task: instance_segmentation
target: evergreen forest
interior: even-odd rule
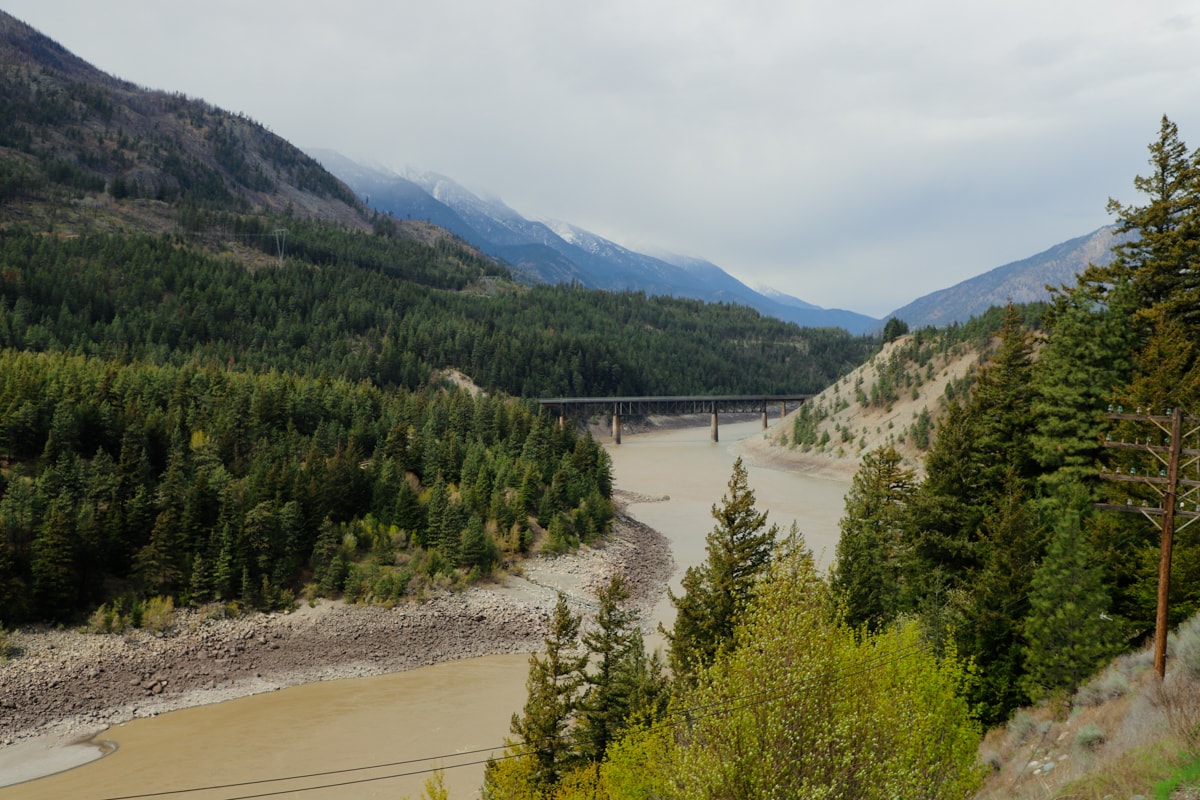
[[[1144,205],[1109,204],[1125,237],[1109,267],[1091,267],[1039,309],[1003,308],[990,356],[936,424],[920,476],[888,445],[864,455],[846,500],[835,564],[828,576],[819,575],[799,532],[782,533],[757,509],[741,463],[736,463],[724,499],[713,507],[706,561],[684,575],[664,664],[646,655],[635,622],[615,616],[612,592],[601,593],[594,627],[581,635],[580,622],[560,606],[543,653],[531,659],[526,707],[512,721],[509,749],[489,765],[483,794],[491,800],[673,797],[973,797],[983,778],[977,755],[981,729],[1003,724],[1018,707],[1041,701],[1065,714],[1075,691],[1115,655],[1144,645],[1155,629],[1162,507],[1171,423],[1182,418],[1184,452],[1169,586],[1172,627],[1200,611],[1200,530],[1187,524],[1198,511],[1200,411],[1200,323],[1195,264],[1200,254],[1200,151],[1189,151],[1166,116],[1150,150],[1151,175],[1134,180]]]
[[[385,603],[476,578],[527,552],[536,535],[548,549],[566,548],[603,534],[612,515],[610,471],[604,450],[574,429],[553,427],[527,400],[538,396],[764,393],[814,390],[860,361],[876,343],[832,330],[801,330],[742,307],[559,287],[517,285],[504,269],[450,238],[425,244],[382,224],[363,232],[305,219],[221,212],[180,205],[173,234],[101,233],[67,236],[11,225],[0,238],[0,560],[0,621],[75,620],[99,608],[110,616],[134,619],[147,599],[164,595],[187,605],[219,600],[253,608],[285,607],[301,592]],[[438,379],[447,368],[465,372],[487,392],[476,398]],[[284,253],[273,231],[288,229]]]
[[[1151,174],[1134,180],[1144,205],[1109,204],[1125,237],[1109,267],[1089,267],[1073,285],[1058,287],[1037,331],[1010,307],[1000,328],[996,352],[978,372],[968,395],[952,400],[927,453],[923,480],[903,467],[895,449],[883,447],[864,458],[847,499],[832,586],[849,624],[874,633],[913,617],[920,619],[932,640],[972,661],[976,671],[966,690],[975,712],[988,726],[1004,722],[1013,710],[1032,701],[1063,699],[1113,655],[1145,643],[1154,633],[1159,577],[1161,508],[1174,500],[1164,497],[1172,417],[1184,416],[1182,447],[1195,449],[1198,380],[1195,269],[1200,243],[1200,152],[1187,150],[1174,124],[1164,116],[1157,139],[1149,146]],[[1200,610],[1200,536],[1180,516],[1170,571],[1170,625],[1176,625]],[[1185,460],[1177,511],[1183,516],[1195,509],[1196,461]],[[1098,503],[1131,513],[1097,509]]]

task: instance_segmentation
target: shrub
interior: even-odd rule
[[[172,597],[157,596],[147,601],[141,616],[142,627],[152,634],[165,633],[173,627],[174,621],[174,603]]]
[[[1124,696],[1131,690],[1128,678],[1115,665],[1110,667],[1083,686],[1079,688],[1074,699],[1074,706],[1079,707],[1095,707]]]
[[[94,611],[89,620],[86,631],[93,634],[120,633],[124,631],[126,624],[121,614],[119,604],[115,603],[111,605],[103,604]]]
[[[1174,654],[1178,668],[1183,669],[1192,679],[1200,679],[1200,614],[1196,614],[1179,626],[1172,638]]]
[[[1007,725],[1011,746],[1019,747],[1029,741],[1038,730],[1038,720],[1028,711],[1023,709],[1016,712]]]
[[[1106,740],[1106,736],[1104,732],[1098,725],[1092,724],[1081,726],[1075,737],[1075,742],[1077,746],[1084,750],[1093,751],[1099,748]]]

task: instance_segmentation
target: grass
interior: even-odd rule
[[[1177,789],[1188,787],[1193,788],[1200,787],[1200,756],[1193,756],[1191,760],[1179,767],[1166,779],[1156,784],[1153,796],[1154,800],[1170,800]]]
[[[1178,770],[1181,754],[1178,750],[1165,748],[1161,742],[1154,742],[1105,761],[1086,776],[1059,787],[1053,796],[1075,800],[1103,800],[1107,798],[1131,797],[1146,791],[1146,787],[1156,785],[1169,779]],[[1169,799],[1170,791],[1162,797]]]
[[[1138,796],[1163,800],[1200,800],[1200,618],[1193,618],[1173,635],[1166,680],[1160,682],[1152,668],[1153,654],[1147,649],[1128,653],[1116,659],[1075,694],[1069,711],[1047,705],[1018,710],[1006,726],[989,731],[980,749],[980,758],[992,771],[975,800],[1117,800]]]

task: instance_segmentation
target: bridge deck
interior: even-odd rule
[[[538,403],[545,408],[558,410],[563,416],[574,416],[580,413],[611,413],[621,416],[638,416],[654,414],[672,415],[712,413],[750,413],[764,411],[768,406],[787,403],[801,403],[811,398],[811,394],[792,394],[784,395],[669,396],[621,397],[568,397],[539,399]]]

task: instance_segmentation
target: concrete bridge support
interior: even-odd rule
[[[711,415],[711,441],[715,443],[719,442],[718,425],[718,413],[714,410]]]
[[[615,445],[621,445],[621,416],[615,412],[612,417],[612,435]]]
[[[762,428],[765,432],[768,428],[768,414],[766,408],[764,407],[761,417],[762,421]]]

